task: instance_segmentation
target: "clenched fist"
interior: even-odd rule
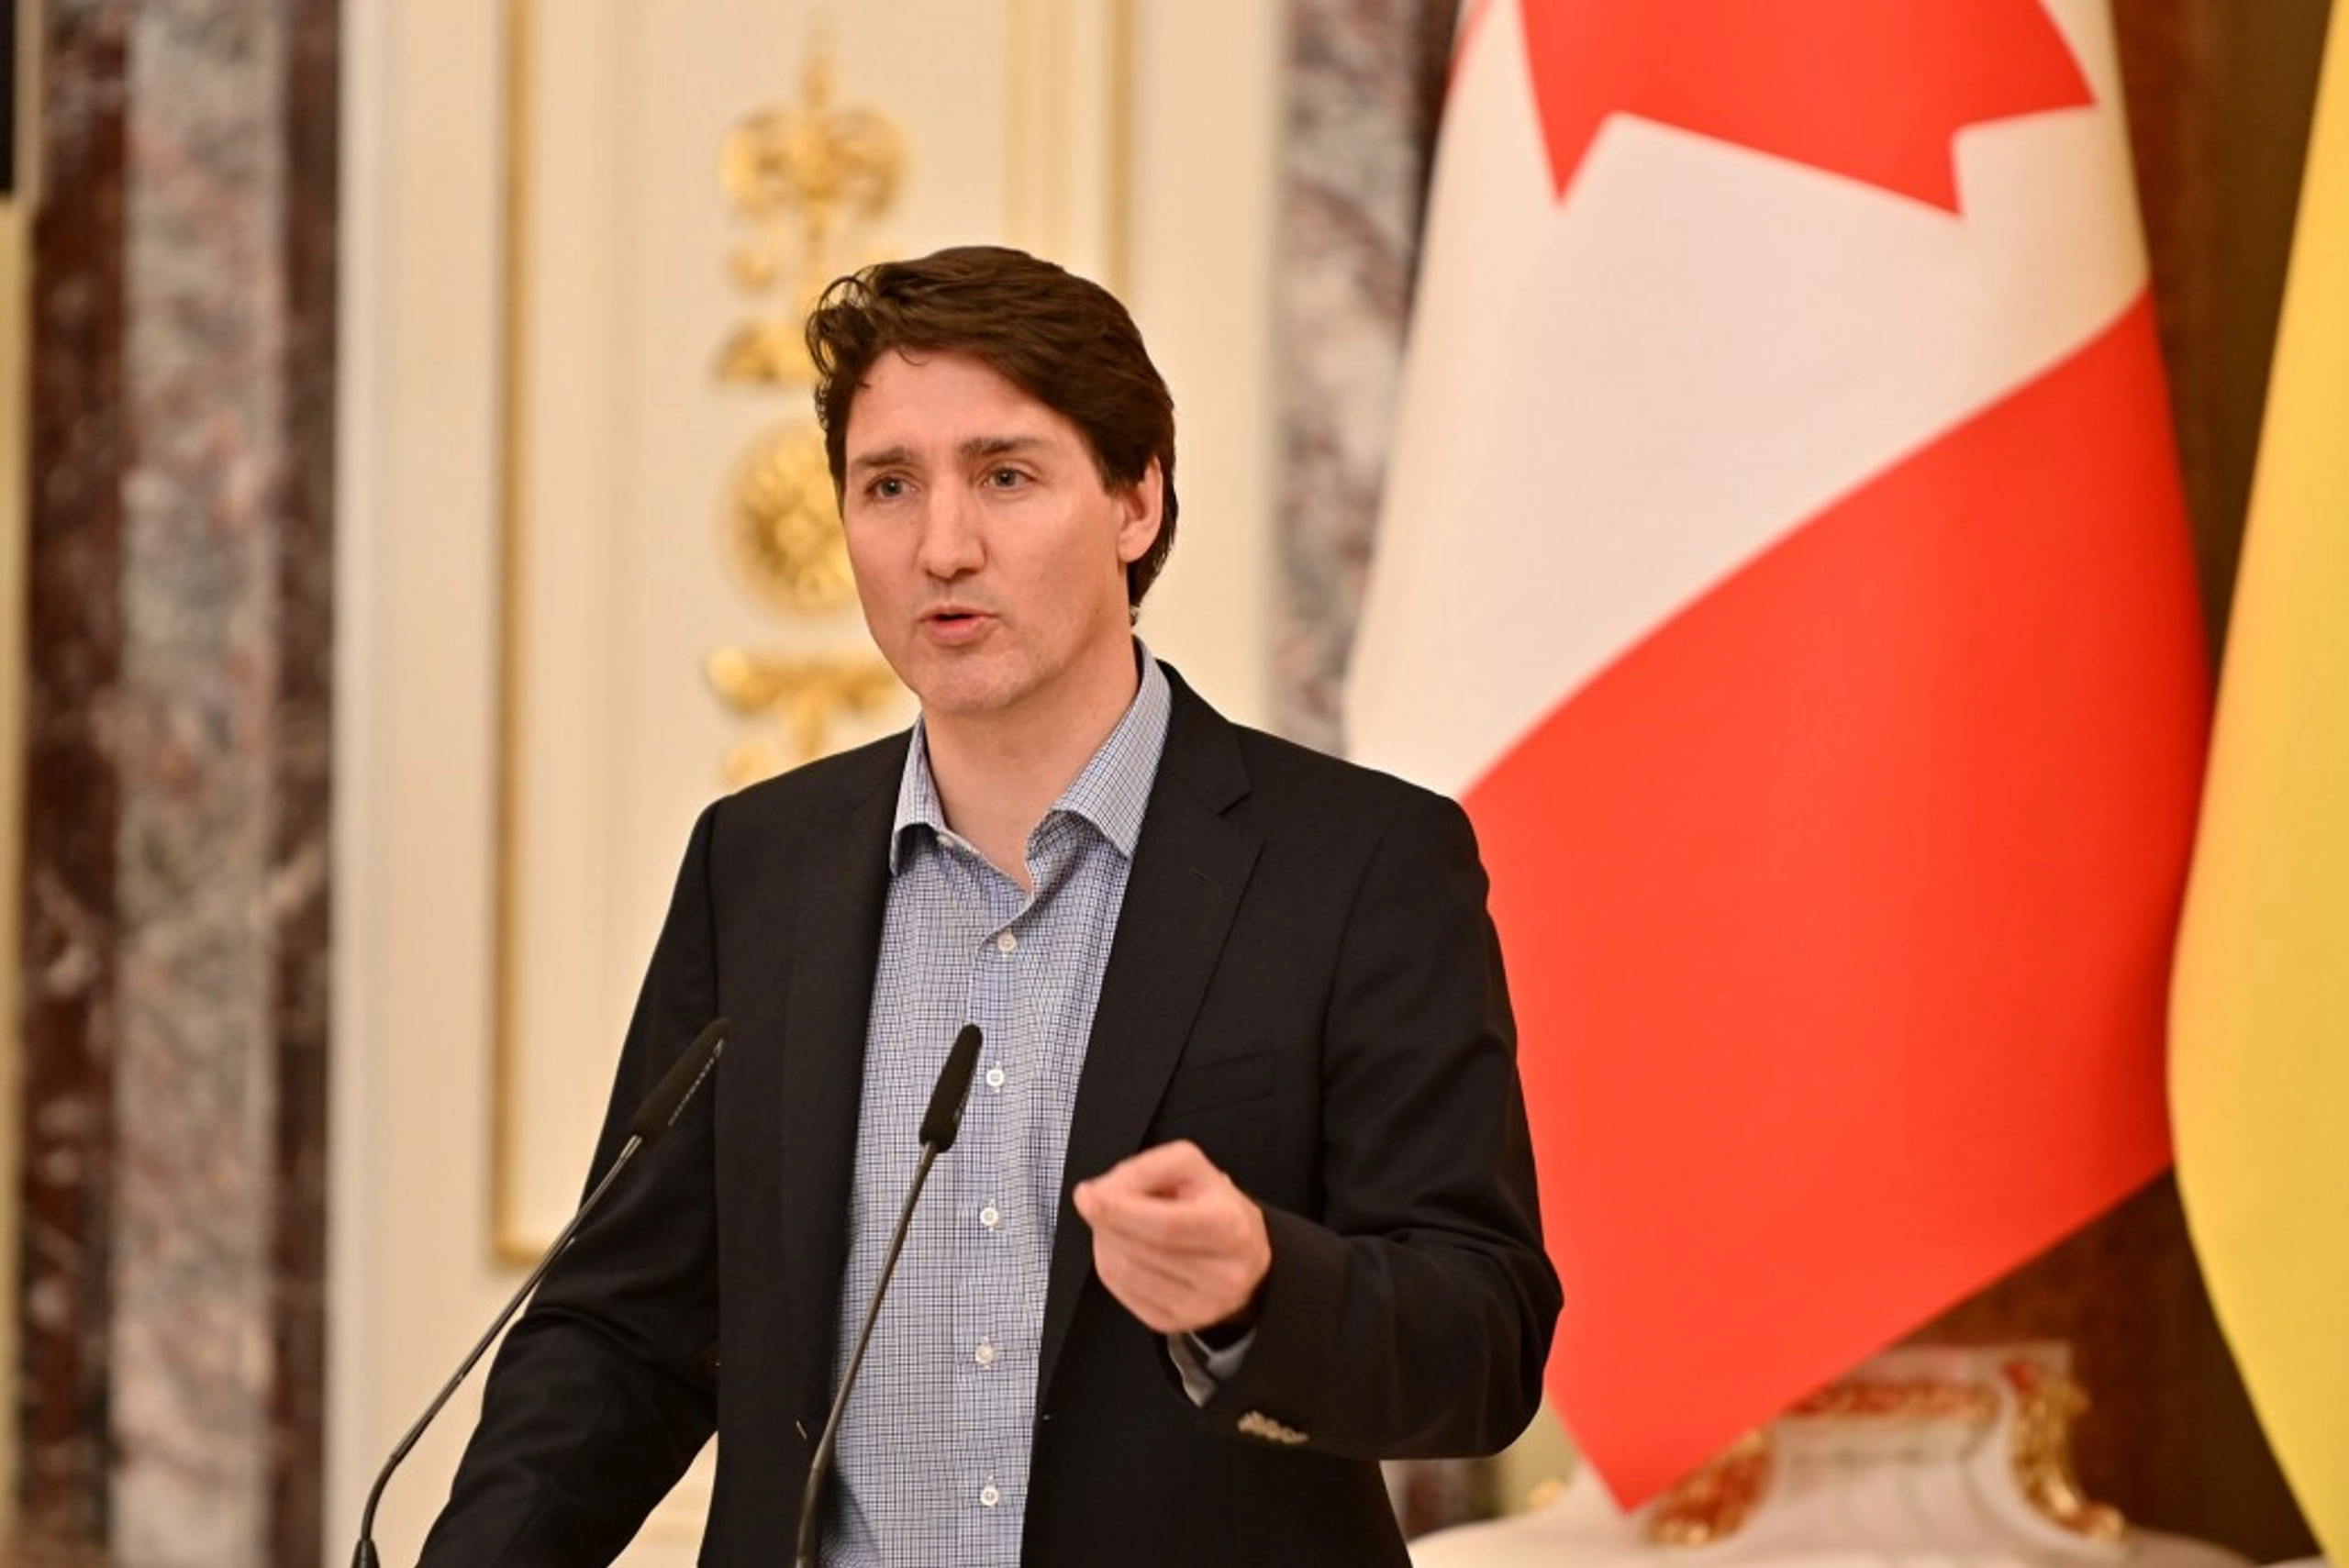
[[[1145,1326],[1162,1334],[1202,1330],[1235,1318],[1250,1307],[1271,1265],[1271,1247],[1262,1210],[1194,1144],[1177,1141],[1145,1150],[1073,1190],[1074,1207],[1094,1231],[1094,1266],[1106,1287]]]

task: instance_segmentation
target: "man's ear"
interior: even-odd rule
[[[1141,478],[1131,485],[1114,492],[1122,506],[1117,547],[1120,561],[1130,564],[1144,556],[1155,542],[1162,525],[1164,484],[1161,466],[1155,456],[1150,460]]]

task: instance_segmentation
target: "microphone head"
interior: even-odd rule
[[[935,1086],[919,1128],[920,1143],[941,1154],[950,1149],[956,1139],[982,1045],[981,1031],[975,1024],[966,1023],[956,1036]]]
[[[708,1023],[674,1062],[635,1114],[629,1130],[646,1146],[656,1141],[674,1125],[685,1106],[716,1062],[731,1026],[729,1020],[721,1017]]]

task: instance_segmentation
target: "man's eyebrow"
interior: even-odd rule
[[[966,461],[1015,454],[1033,449],[1044,443],[1041,438],[1030,434],[974,438],[963,442],[959,450]]]
[[[900,446],[894,446],[852,456],[847,466],[851,471],[861,472],[904,465],[910,462],[911,454],[909,449]]]
[[[959,446],[957,454],[966,462],[1026,452],[1046,444],[1043,438],[1033,435],[1017,434],[969,438]],[[911,447],[895,445],[852,456],[846,464],[849,471],[860,473],[899,466],[913,466],[915,460]]]

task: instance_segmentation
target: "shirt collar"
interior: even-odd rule
[[[1166,677],[1146,645],[1137,637],[1134,641],[1139,677],[1137,694],[1119,721],[1045,816],[1065,813],[1087,821],[1129,861],[1133,855],[1168,728],[1171,712],[1171,689]],[[917,717],[902,774],[890,843],[890,873],[899,872],[906,828],[921,825],[941,835],[949,831],[928,759],[925,720]]]

